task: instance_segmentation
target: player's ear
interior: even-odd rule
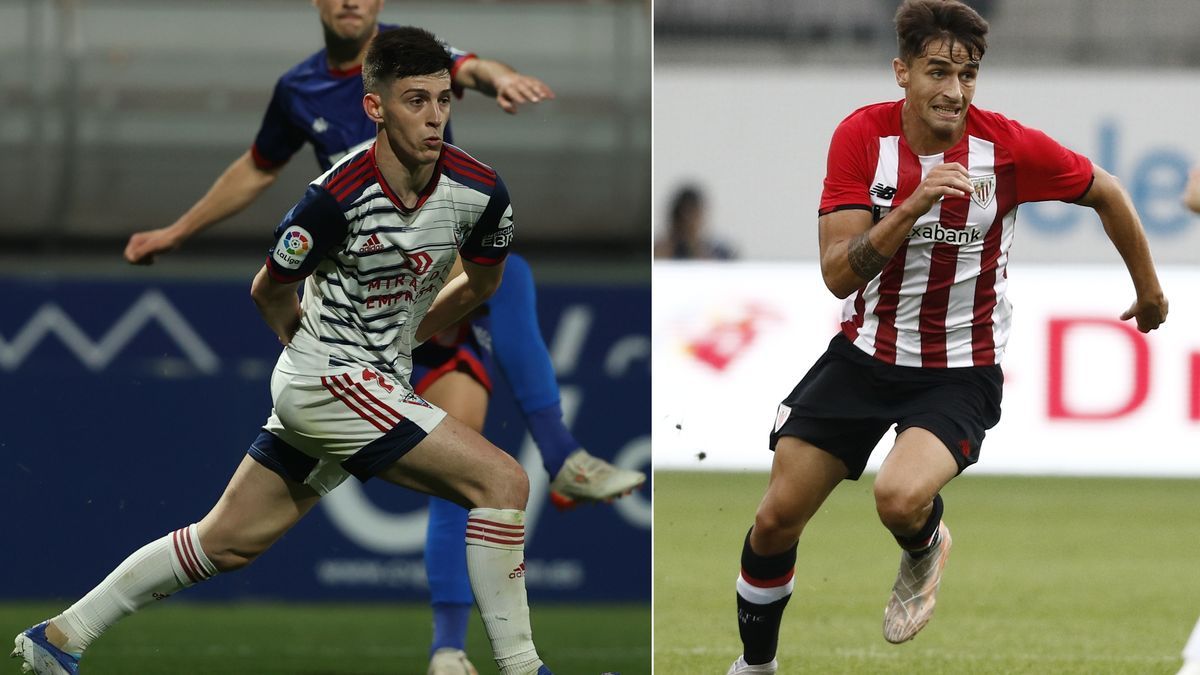
[[[892,63],[894,72],[898,86],[902,88],[906,88],[908,84],[909,73],[908,66],[901,58],[894,58]]]
[[[364,95],[363,104],[364,110],[369,118],[374,122],[378,124],[383,124],[383,114],[381,97],[377,94],[368,92]]]

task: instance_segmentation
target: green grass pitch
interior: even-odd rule
[[[92,645],[81,664],[81,672],[90,675],[236,675],[424,675],[432,626],[428,608],[420,605],[350,604],[189,603],[172,600],[125,619]],[[557,673],[568,675],[613,671],[627,675],[650,674],[650,606],[634,604],[561,605],[541,603],[532,608],[533,629],[540,653]],[[62,604],[0,604],[0,633],[7,639],[34,622],[58,612]],[[476,615],[470,628],[468,650],[481,675],[497,674],[480,620]],[[19,673],[17,662],[0,660],[0,673]]]
[[[1179,668],[1181,650],[1200,613],[1200,481],[967,476],[954,480],[943,493],[954,542],[932,621],[913,641],[899,646],[886,643],[881,634],[882,613],[898,566],[898,548],[875,516],[870,477],[840,486],[809,526],[799,546],[795,590],[784,618],[779,650],[780,674],[1028,674],[1170,674]],[[658,472],[655,476],[654,669],[655,675],[722,674],[740,652],[734,599],[741,544],[766,485],[765,473]]]

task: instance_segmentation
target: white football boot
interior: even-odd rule
[[[752,665],[745,663],[744,656],[740,656],[730,667],[726,675],[772,674],[776,673],[778,668],[778,662],[774,659],[768,663],[764,664]]]
[[[585,502],[611,501],[622,496],[630,494],[645,482],[647,476],[642,472],[619,468],[602,459],[591,455],[581,448],[570,454],[550,485],[552,503],[561,510],[568,509]]]
[[[883,626],[884,637],[889,642],[898,644],[913,638],[930,620],[936,603],[936,595],[952,543],[950,532],[943,521],[939,524],[938,541],[933,550],[919,558],[915,558],[907,551],[903,551],[897,578],[885,611]]]

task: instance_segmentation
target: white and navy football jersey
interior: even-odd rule
[[[513,217],[507,189],[497,173],[453,145],[445,144],[431,179],[412,208],[406,207],[388,186],[375,163],[375,145],[347,157],[311,184],[302,199],[288,212],[276,230],[276,243],[267,260],[267,270],[276,281],[288,283],[305,279],[301,326],[293,342],[292,363],[318,371],[333,365],[363,364],[406,381],[411,371],[411,353],[416,328],[445,281],[458,253],[474,264],[496,265],[506,258],[513,231]]]

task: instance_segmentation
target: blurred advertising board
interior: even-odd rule
[[[2,598],[70,597],[84,593],[136,547],[202,517],[216,500],[270,411],[268,380],[280,348],[248,298],[249,280],[141,282],[104,280],[37,281],[3,277],[0,289],[8,307],[0,321],[0,399],[4,411],[0,442],[0,503],[9,519],[21,513],[49,526],[21,528],[19,554],[2,556],[0,571],[21,583],[0,585]],[[249,568],[189,591],[188,597],[360,600],[419,600],[428,597],[422,557],[426,498],[374,480],[362,486],[351,480],[339,488]],[[649,290],[642,286],[552,285],[539,288],[539,318],[559,375],[566,419],[575,436],[594,454],[649,473]],[[556,512],[547,498],[548,478],[507,387],[496,383],[486,435],[521,460],[531,477],[527,546],[528,588],[534,600],[650,600],[650,485],[613,505]]]
[[[1014,305],[1013,329],[1003,364],[1005,379],[1002,421],[987,435],[975,473],[1155,476],[1200,476],[1200,305],[1190,291],[1200,286],[1200,269],[1160,267],[1161,280],[1171,304],[1168,322],[1157,331],[1143,335],[1117,318],[1134,300],[1131,282],[1122,266],[1013,265],[1009,269],[1010,298]],[[817,264],[657,263],[654,270],[653,368],[653,433],[655,465],[658,469],[769,470],[772,455],[766,446],[778,405],[820,355],[838,329],[842,304],[825,289]],[[889,431],[874,454],[867,470],[877,469],[895,436]]]

